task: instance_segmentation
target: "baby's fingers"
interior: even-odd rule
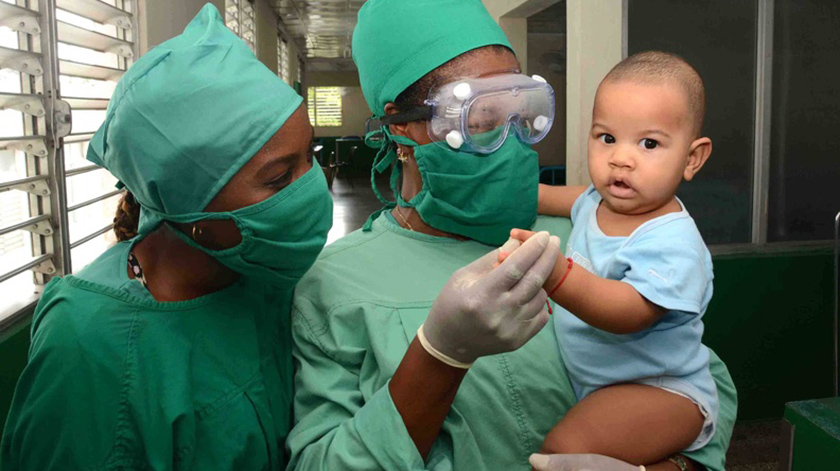
[[[497,261],[494,265],[494,268],[498,267],[507,257],[521,245],[520,241],[515,239],[509,239],[499,250]]]
[[[523,229],[512,229],[510,233],[510,238],[516,240],[523,242],[527,241],[531,237],[537,233],[535,232]]]

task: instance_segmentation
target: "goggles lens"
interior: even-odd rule
[[[541,87],[527,90],[506,90],[479,95],[470,104],[466,112],[465,140],[471,143],[476,150],[480,150],[494,147],[498,143],[490,139],[496,138],[501,144],[510,132],[509,128],[513,127],[519,138],[524,142],[531,144],[538,142],[548,130],[553,119],[553,110],[546,90]],[[503,132],[493,132],[501,129]]]
[[[522,142],[533,144],[543,139],[550,129],[554,119],[554,91],[545,81],[518,74],[505,74],[485,78],[467,79],[445,85],[433,91],[426,103],[434,108],[428,123],[428,133],[432,141],[453,148],[483,153],[493,152],[501,146],[512,130]]]

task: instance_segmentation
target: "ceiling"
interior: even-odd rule
[[[333,63],[341,68],[352,67],[351,52],[351,36],[356,24],[358,12],[365,0],[272,0],[273,5],[292,40],[296,42],[307,60],[316,59],[316,62]]]
[[[308,71],[331,71],[356,70],[351,55],[351,41],[352,33],[356,25],[358,12],[366,0],[269,0],[281,19],[280,29],[296,43],[301,54],[306,57]],[[538,6],[538,10],[527,12],[529,33],[546,34],[565,34],[566,0],[534,0],[526,3]]]

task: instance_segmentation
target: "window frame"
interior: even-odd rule
[[[298,62],[297,75],[296,77],[299,84],[303,85],[303,75],[305,67],[305,62],[299,57],[297,58]]]
[[[768,241],[768,204],[770,191],[771,136],[773,79],[774,31],[775,0],[759,0],[757,4],[756,20],[757,24],[754,100],[753,159],[751,178],[751,216],[750,241],[746,242],[710,245],[709,249],[713,255],[730,255],[756,253],[788,253],[796,251],[822,250],[835,246],[835,240],[827,239],[804,241]],[[628,57],[629,3],[623,0],[621,19],[622,28],[619,45],[622,59]],[[586,169],[585,152],[582,157],[583,164],[582,168]],[[597,0],[603,2],[609,0]]]
[[[313,127],[330,127],[332,128],[344,126],[343,113],[343,98],[340,86],[312,86],[307,88],[307,106],[309,111],[311,123]],[[326,124],[321,121],[318,106],[318,95],[320,89],[324,93],[329,92],[338,94],[339,102],[337,109],[338,115],[338,124]],[[312,96],[310,99],[310,92]]]
[[[278,54],[277,58],[278,68],[278,74],[284,82],[291,86],[290,75],[289,46],[288,41],[279,33],[277,37],[278,45]]]
[[[253,3],[249,0],[225,0],[225,25],[235,34],[245,42],[255,55],[257,54],[257,32],[256,9]],[[246,29],[245,20],[247,19],[251,21],[251,25],[246,28],[253,35],[253,39],[246,38]],[[251,8],[246,12],[246,4]],[[236,11],[235,15],[232,11]]]
[[[835,245],[835,240],[825,239],[802,241],[768,241],[768,207],[770,192],[771,141],[773,79],[775,0],[762,0],[757,3],[756,21],[757,26],[754,101],[755,110],[754,126],[752,186],[751,196],[751,242],[710,245],[710,251],[715,255],[721,255],[757,253],[763,254],[784,253],[826,249]],[[624,15],[624,28],[627,29],[627,15]]]
[[[567,183],[574,185],[588,185],[587,140],[596,89],[601,80],[616,63],[628,56],[629,0],[568,0],[567,5],[567,102],[566,147]],[[818,248],[822,250],[830,249],[835,242],[830,239],[807,241],[768,241],[768,212],[770,165],[770,126],[772,118],[772,80],[775,0],[759,0],[756,14],[757,32],[755,68],[754,115],[752,162],[749,215],[751,227],[748,242],[709,245],[710,251],[716,255],[756,253],[800,252]]]
[[[115,6],[96,0],[15,0],[13,5],[35,15],[34,20],[39,29],[18,30],[18,52],[9,54],[24,56],[29,50],[44,72],[40,75],[20,73],[21,93],[39,96],[44,112],[38,116],[23,114],[25,137],[38,144],[32,152],[25,152],[26,178],[1,181],[0,187],[9,191],[26,191],[29,195],[29,218],[0,229],[28,231],[32,238],[32,261],[0,274],[1,283],[31,271],[34,290],[5,297],[0,305],[0,334],[17,324],[33,311],[45,284],[54,277],[73,273],[73,250],[104,235],[114,228],[112,223],[71,241],[70,227],[72,211],[118,196],[122,191],[113,190],[95,194],[70,206],[68,200],[68,178],[100,170],[96,165],[86,165],[70,169],[65,166],[65,146],[89,141],[93,134],[89,132],[73,132],[66,124],[67,115],[79,111],[104,110],[110,99],[84,98],[61,94],[61,77],[77,77],[80,81],[105,78],[114,83],[131,66],[139,51],[140,37],[138,0],[117,0]],[[59,57],[59,42],[116,55],[115,67],[96,66]],[[59,19],[58,9],[108,27],[113,25],[115,34],[106,34]],[[0,148],[11,150],[9,142],[15,139],[0,137]],[[8,15],[19,13],[8,6],[11,2],[4,2],[0,7]],[[36,187],[9,186],[10,182],[34,183]],[[46,155],[34,154],[41,145],[46,151]],[[23,228],[24,221],[32,223]]]

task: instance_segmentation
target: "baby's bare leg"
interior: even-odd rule
[[[686,398],[652,386],[633,384],[622,384],[603,388],[589,395],[571,409],[563,419],[549,432],[543,444],[542,453],[594,453],[609,456],[636,465],[646,465],[657,462],[690,446],[701,432],[704,418],[696,404]]]

